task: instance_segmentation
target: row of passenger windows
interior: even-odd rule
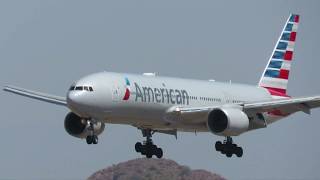
[[[93,91],[93,88],[90,86],[71,86],[69,90],[72,91],[72,90],[81,91]]]
[[[190,99],[193,100],[198,100],[198,99],[202,101],[206,101],[217,102],[221,102],[221,99],[220,98],[216,98],[204,97],[199,97],[199,98],[195,96],[190,96]]]
[[[202,101],[217,102],[219,102],[223,101],[219,98],[202,97],[190,96],[189,96],[191,100],[198,100],[198,99]],[[237,100],[227,100],[227,103],[231,102],[234,103],[240,103],[243,101]]]
[[[235,103],[241,103],[241,101],[237,100],[233,100],[230,102]]]

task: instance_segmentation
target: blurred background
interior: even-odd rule
[[[296,13],[301,15],[288,93],[292,96],[299,96],[320,94],[319,76],[320,60],[319,12],[320,1],[285,1],[281,0],[265,1],[211,1],[171,0],[155,1],[95,1],[75,0],[65,1],[31,0],[27,1],[5,0],[0,2],[0,86],[9,84],[62,96],[66,94],[68,88],[76,80],[88,74],[101,71],[127,72],[131,73],[156,72],[162,75],[201,79],[214,79],[218,81],[229,81],[256,85],[262,73],[289,14]],[[65,116],[68,112],[66,108],[0,92],[1,107],[0,144],[0,179],[84,179],[97,170],[130,159],[141,157],[134,149],[134,143],[143,140],[140,131],[130,126],[108,125],[97,146],[88,146],[85,141],[71,137],[65,132],[63,124]],[[313,110],[312,116],[299,113],[260,130],[251,132],[234,138],[235,142],[243,147],[245,152],[243,158],[227,158],[214,150],[214,142],[223,138],[208,134],[178,133],[178,141],[172,136],[156,134],[153,139],[157,145],[163,148],[165,157],[195,169],[204,169],[218,173],[229,179],[320,179],[320,146],[318,142],[320,122],[320,110]]]

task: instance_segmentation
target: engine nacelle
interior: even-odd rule
[[[213,133],[218,135],[229,136],[236,136],[248,130],[249,124],[249,119],[247,115],[241,110],[236,108],[228,107],[226,108],[220,108],[214,109],[209,113],[207,122],[207,126],[209,130]]]
[[[73,112],[69,112],[71,113],[68,113],[65,119],[64,124],[65,129],[69,135],[79,138],[86,138],[90,133],[89,129],[90,127],[86,120],[80,117],[74,113]],[[93,130],[95,135],[99,135],[104,131],[105,125],[104,123],[100,122],[96,122],[93,126]]]

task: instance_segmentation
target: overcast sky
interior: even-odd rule
[[[72,82],[88,74],[101,71],[128,72],[132,73],[157,72],[161,75],[237,82],[255,85],[258,81],[287,18],[290,12],[301,14],[293,66],[291,71],[288,93],[292,96],[299,96],[320,94],[319,76],[320,58],[319,34],[320,1],[191,1],[187,0],[175,1],[168,0],[158,1],[55,1],[39,0],[17,1],[0,1],[0,60],[0,85],[10,84],[63,96]],[[88,146],[84,141],[71,137],[65,132],[63,124],[65,115],[69,112],[66,108],[29,99],[1,92],[0,161],[0,178],[19,179],[84,179],[97,170],[113,164],[142,156],[134,151],[134,143],[143,140],[140,131],[132,127],[116,125],[107,125],[96,146]],[[195,169],[201,168],[218,173],[229,179],[320,179],[320,147],[319,142],[320,110],[312,110],[312,116],[299,113],[262,129],[234,138],[235,142],[244,148],[244,158],[227,158],[214,150],[214,142],[223,139],[210,133],[195,135],[191,133],[178,133],[178,141],[172,136],[157,134],[153,138],[157,145],[163,148],[165,158],[169,158]]]

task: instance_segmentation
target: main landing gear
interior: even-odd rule
[[[243,149],[235,144],[233,144],[232,138],[228,136],[224,142],[223,143],[219,141],[218,140],[215,144],[215,148],[217,152],[218,151],[230,158],[234,154],[238,157],[242,157],[243,153]]]
[[[148,158],[152,158],[153,154],[154,155],[158,158],[162,158],[163,154],[163,153],[162,149],[157,147],[157,146],[153,144],[153,142],[151,138],[153,133],[151,129],[142,129],[143,138],[144,137],[146,137],[146,141],[143,142],[143,145],[141,142],[137,142],[135,145],[135,148],[136,152],[141,153],[141,155],[145,155]]]
[[[94,134],[94,122],[91,120],[87,120],[87,123],[89,127],[88,128],[89,133],[90,133],[86,138],[86,140],[87,144],[98,144],[98,136]]]

